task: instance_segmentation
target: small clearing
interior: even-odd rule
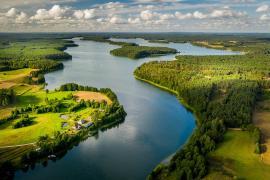
[[[87,101],[88,100],[93,100],[97,102],[100,102],[105,101],[109,104],[113,103],[112,102],[107,96],[101,93],[97,92],[81,91],[74,93],[74,97],[75,95],[78,99],[78,101],[82,100],[82,99]]]

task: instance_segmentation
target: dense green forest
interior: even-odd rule
[[[168,54],[173,54],[177,53],[177,50],[175,49],[164,47],[158,47],[140,46],[123,46],[123,47],[115,49],[110,51],[111,54],[115,56],[127,57],[133,59],[137,59],[147,57],[156,56],[160,56]]]
[[[63,64],[58,60],[64,60],[71,59],[70,55],[62,51],[68,47],[77,46],[71,41],[66,40],[40,39],[21,40],[17,39],[1,39],[0,48],[0,71],[12,70],[17,69],[28,68],[39,69],[45,72],[52,71],[63,68]]]
[[[176,92],[181,101],[192,109],[197,117],[197,128],[185,146],[178,152],[175,155],[168,166],[160,165],[154,170],[149,177],[151,179],[168,179],[172,178],[183,179],[199,179],[206,175],[208,169],[207,164],[207,154],[215,149],[217,143],[221,141],[227,128],[242,128],[247,129],[253,132],[254,136],[259,137],[257,128],[252,128],[252,112],[256,103],[257,98],[261,95],[262,90],[270,87],[269,79],[270,77],[270,56],[267,54],[270,44],[259,40],[251,42],[242,42],[242,46],[234,45],[229,48],[245,51],[247,55],[231,56],[177,56],[177,61],[152,62],[144,64],[136,69],[134,73],[137,78],[154,84],[168,88]],[[256,152],[260,151],[259,146],[256,146]],[[260,138],[255,138],[257,144]],[[222,44],[228,44],[227,41]]]

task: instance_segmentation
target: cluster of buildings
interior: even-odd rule
[[[87,128],[92,126],[94,125],[93,122],[82,119],[76,122],[75,123],[75,124],[72,128],[75,130],[79,130],[83,128]],[[61,118],[65,120],[68,120],[69,118],[69,116],[67,115],[60,115],[60,119]],[[62,124],[62,128],[67,127],[68,125],[68,123],[67,122],[63,122]],[[91,121],[91,118],[90,119]]]

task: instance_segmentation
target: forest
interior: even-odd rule
[[[269,89],[270,67],[270,45],[268,36],[263,34],[201,34],[163,33],[146,34],[136,33],[127,34],[113,33],[73,33],[63,34],[27,34],[23,37],[16,34],[0,34],[0,71],[4,75],[15,70],[29,68],[30,74],[24,77],[22,81],[16,81],[14,86],[0,90],[0,106],[8,109],[9,114],[0,120],[1,129],[8,124],[11,130],[21,130],[25,128],[32,128],[36,123],[49,129],[47,135],[37,136],[38,127],[30,132],[38,138],[37,143],[40,149],[29,148],[20,153],[19,163],[24,163],[27,169],[35,162],[53,153],[61,153],[77,144],[86,137],[88,131],[84,129],[73,134],[67,133],[62,126],[65,121],[59,117],[64,113],[70,113],[72,120],[70,126],[80,118],[85,116],[85,110],[92,114],[94,125],[90,129],[94,130],[98,129],[102,130],[121,123],[126,115],[123,108],[119,103],[116,96],[110,89],[104,88],[98,89],[94,87],[80,85],[72,83],[65,84],[55,91],[51,92],[43,90],[45,81],[44,73],[64,68],[62,61],[73,58],[63,51],[68,47],[77,45],[72,41],[62,40],[74,37],[83,37],[83,40],[89,40],[117,45],[121,47],[112,51],[113,55],[128,57],[133,59],[170,53],[178,53],[173,49],[165,48],[145,47],[133,43],[117,42],[111,41],[110,38],[144,38],[150,42],[163,43],[176,42],[191,43],[195,45],[211,48],[241,51],[243,55],[217,56],[176,56],[176,61],[157,61],[144,64],[136,69],[134,73],[136,78],[170,90],[176,94],[179,99],[189,110],[193,111],[197,118],[197,127],[185,146],[175,154],[168,165],[159,164],[149,175],[149,179],[200,179],[209,173],[209,162],[208,155],[216,150],[219,145],[229,136],[225,133],[231,128],[243,129],[251,135],[254,146],[254,154],[260,154],[262,150],[260,130],[252,124],[253,111],[257,102],[263,95],[265,89]],[[85,100],[78,101],[73,94],[80,91],[98,92],[104,94],[113,101],[112,105],[102,102],[96,102]],[[0,154],[5,161],[0,163],[0,174],[15,171],[14,167],[9,158],[14,156],[13,151]],[[49,127],[54,125],[61,131],[52,133]],[[26,137],[22,137],[20,143],[34,142]],[[2,141],[12,141],[5,138],[7,133],[2,129]],[[44,118],[51,120],[43,124]],[[17,164],[19,157],[15,157]]]
[[[172,48],[164,47],[158,47],[140,46],[123,46],[123,47],[115,49],[110,51],[111,54],[115,56],[126,57],[133,59],[145,58],[146,57],[160,56],[168,54],[176,54],[177,52],[177,50]]]
[[[176,92],[178,98],[196,114],[197,118],[197,127],[193,134],[185,146],[174,155],[168,166],[160,165],[155,168],[150,175],[148,179],[200,179],[208,173],[208,162],[207,155],[215,149],[218,143],[222,141],[227,128],[241,128],[251,131],[255,139],[256,147],[255,152],[260,154],[260,134],[259,129],[252,125],[252,113],[258,99],[261,95],[264,89],[270,88],[269,78],[270,66],[268,51],[270,44],[259,40],[247,43],[241,42],[243,46],[234,45],[229,48],[240,50],[247,53],[245,55],[233,56],[177,56],[175,61],[158,61],[146,63],[136,69],[134,75],[139,79],[159,86],[168,88]],[[222,44],[229,44],[226,41]]]
[[[115,56],[126,57],[133,59],[136,59],[148,57],[159,56],[170,54],[176,54],[177,52],[177,50],[172,48],[164,47],[158,47],[140,46],[135,43],[122,42],[114,41],[110,40],[110,36],[85,36],[84,35],[83,40],[89,40],[97,42],[100,42],[109,43],[109,44],[121,46],[120,48],[117,48],[110,51],[110,55],[111,54]]]
[[[39,40],[33,39],[28,40],[12,39],[1,39],[0,46],[0,71],[12,70],[25,68],[29,68],[38,69],[44,72],[54,71],[63,68],[63,64],[58,60],[67,60],[72,58],[71,56],[63,51],[68,47],[77,46],[72,41],[64,40],[42,39],[37,39]]]

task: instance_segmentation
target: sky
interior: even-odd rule
[[[116,1],[100,0],[0,0],[0,32],[270,32],[270,0],[120,0]]]

